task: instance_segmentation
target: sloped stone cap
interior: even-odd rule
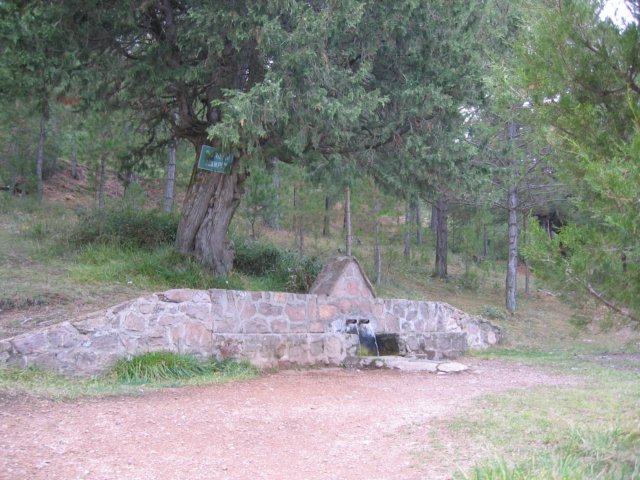
[[[309,292],[311,294],[337,297],[366,296],[364,297],[376,298],[376,293],[371,283],[367,277],[362,267],[355,257],[342,256],[325,265],[312,286]]]

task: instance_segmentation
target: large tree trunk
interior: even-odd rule
[[[517,188],[513,187],[508,190],[508,196],[507,200],[508,204],[508,259],[506,281],[506,307],[508,311],[513,312],[517,311],[517,277],[518,255],[518,235],[519,231],[517,210],[518,206]]]
[[[230,175],[200,170],[195,166],[187,192],[177,233],[176,246],[180,253],[194,255],[204,267],[210,270],[214,275],[225,276],[231,271],[233,264],[233,244],[226,239],[228,227],[241,199],[245,175],[237,173],[239,160],[235,159]],[[199,156],[201,146],[197,148],[197,155]]]
[[[173,138],[169,145],[169,153],[165,173],[165,184],[163,206],[163,212],[168,213],[172,211],[174,200],[174,194],[176,174],[176,149],[177,147],[175,138]]]
[[[46,116],[44,112],[42,112],[40,118],[39,138],[37,147],[36,160],[37,191],[37,196],[40,201],[43,197],[43,175],[44,153],[44,148],[46,136],[45,124],[46,120]]]
[[[345,213],[346,235],[346,256],[352,256],[352,234],[351,211],[350,188],[351,187],[347,186],[345,192]]]
[[[432,204],[431,211],[430,227],[432,231],[432,232],[437,233],[438,227],[438,218],[437,201]]]
[[[437,216],[436,225],[436,260],[435,277],[442,279],[446,279],[448,275],[447,266],[448,242],[448,203],[446,198],[441,195],[436,201],[434,210]]]

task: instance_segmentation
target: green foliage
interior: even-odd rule
[[[279,198],[277,189],[274,187],[271,176],[264,167],[257,165],[251,169],[251,174],[245,185],[245,193],[243,201],[241,205],[244,213],[249,222],[251,230],[251,238],[256,239],[256,223],[260,220],[266,223],[272,218],[274,214],[280,211],[280,207],[278,203]]]
[[[546,240],[539,235],[538,244],[531,249],[531,257],[538,266],[537,271],[556,285],[561,285],[576,298],[587,295],[608,305],[636,320],[640,319],[640,210],[638,206],[638,185],[640,181],[640,115],[638,107],[640,87],[635,76],[627,73],[634,70],[640,51],[640,31],[638,27],[638,8],[633,11],[635,21],[622,28],[599,18],[599,3],[583,0],[560,4],[546,1],[529,8],[524,19],[528,28],[523,29],[517,59],[520,66],[515,77],[526,92],[533,107],[533,117],[557,155],[557,174],[570,188],[575,212],[556,238]]]
[[[301,256],[297,253],[291,252],[270,244],[251,241],[240,240],[236,244],[236,254],[233,267],[238,271],[250,275],[271,278],[269,285],[278,286],[277,290],[281,290],[302,293],[307,292],[322,268],[320,260],[314,256]]]
[[[87,246],[80,251],[76,258],[76,263],[71,270],[71,275],[76,281],[84,283],[116,283],[132,285],[139,288],[157,289],[168,288],[191,288],[198,289],[221,288],[233,288],[242,289],[242,284],[234,275],[226,278],[212,276],[202,268],[196,260],[191,257],[184,256],[175,251],[172,245],[165,245],[152,248],[142,248],[106,243]]]
[[[476,292],[479,290],[481,282],[480,275],[475,269],[468,269],[461,275],[455,277],[455,284],[462,289],[471,291]]]
[[[125,205],[101,209],[89,209],[80,212],[78,224],[70,236],[71,241],[79,245],[86,245],[94,243],[113,243],[124,246],[139,247],[151,247],[174,243],[178,222],[177,215],[168,214],[155,210],[146,210]]]
[[[479,313],[482,316],[488,319],[495,320],[501,320],[503,321],[507,319],[507,314],[500,308],[496,307],[492,305],[483,305]]]
[[[134,380],[130,382],[120,380],[114,374],[88,379],[66,378],[49,371],[32,368],[25,369],[0,367],[0,393],[4,398],[14,396],[35,395],[58,400],[78,398],[88,396],[129,395],[138,395],[167,386],[175,387],[191,385],[204,385],[222,383],[244,379],[254,378],[258,373],[257,369],[249,364],[244,362],[224,361],[226,362],[204,362],[204,373],[179,378],[173,377],[158,380],[154,382],[150,380],[143,384]]]
[[[165,351],[159,352],[150,352],[127,359],[119,360],[113,368],[111,373],[117,381],[128,383],[145,383],[189,378],[204,375],[214,375],[228,372],[239,367],[236,361],[227,361],[219,362],[211,360],[203,363],[192,356]]]

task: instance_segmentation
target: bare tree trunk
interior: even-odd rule
[[[431,211],[430,227],[433,232],[436,233],[438,229],[438,216],[437,201],[432,204]]]
[[[79,179],[79,176],[77,160],[78,147],[77,142],[77,136],[74,132],[73,139],[73,145],[71,157],[71,175],[75,180]]]
[[[331,206],[332,202],[329,196],[325,196],[324,214],[323,221],[323,225],[322,236],[328,239],[331,235],[330,228],[330,220]]]
[[[488,258],[489,242],[488,236],[487,225],[483,223],[483,257],[484,259]]]
[[[436,234],[436,270],[435,274],[437,278],[446,279],[448,275],[447,266],[448,244],[448,200],[442,195],[436,200],[435,209],[437,217],[436,223],[437,227]]]
[[[517,189],[513,187],[508,190],[508,212],[509,216],[508,221],[508,259],[506,281],[506,307],[508,311],[514,312],[518,309],[517,300],[517,278],[518,256],[518,236],[519,232],[517,211],[518,205]]]
[[[296,242],[298,253],[303,256],[304,253],[304,233],[302,211],[302,204],[299,195],[299,190],[300,186],[296,184],[293,191],[293,200],[295,215],[295,222]]]
[[[10,191],[12,196],[16,196],[17,180],[17,168],[18,154],[17,131],[17,125],[12,130],[12,139],[10,145],[10,156],[9,160],[10,170]]]
[[[375,232],[374,239],[374,264],[375,276],[374,281],[376,285],[380,284],[382,280],[382,260],[380,244],[380,223],[377,217],[376,219],[374,231]]]
[[[525,293],[527,296],[530,292],[530,273],[528,261],[525,256],[524,262],[525,272]],[[528,240],[527,232],[528,222],[529,217],[527,213],[523,213],[523,243],[526,247]]]
[[[39,138],[37,147],[36,160],[37,191],[37,196],[40,201],[43,197],[43,174],[44,152],[44,148],[46,137],[46,132],[45,128],[46,120],[46,116],[44,112],[41,112],[40,119]]]
[[[278,166],[278,160],[274,158],[266,163],[267,170],[271,175],[273,189],[275,193],[273,201],[275,206],[269,210],[269,215],[266,221],[267,226],[275,230],[280,230],[280,221],[281,213],[280,198],[279,194],[280,190],[280,172]]]
[[[410,202],[407,202],[406,207],[405,213],[404,236],[404,245],[403,254],[405,259],[409,259],[411,255],[411,223],[412,215]]]
[[[236,159],[232,164],[231,174],[215,173],[197,169],[197,164],[194,168],[183,206],[182,213],[177,233],[176,246],[181,253],[195,255],[204,267],[209,269],[214,275],[222,276],[227,274],[231,271],[233,263],[233,244],[226,239],[227,230],[233,216],[240,202],[245,176],[237,172],[240,159]],[[198,158],[201,147],[197,147],[196,158]],[[205,141],[200,141],[197,145],[202,145]]]
[[[420,201],[418,200],[415,205],[416,219],[416,244],[420,246],[423,242],[422,233],[422,210]]]
[[[104,193],[106,181],[106,155],[102,154],[100,158],[98,186],[97,197],[98,195],[98,208],[100,209],[104,208],[105,204],[105,193]]]
[[[350,188],[348,185],[345,190],[345,212],[346,234],[346,256],[352,256],[352,234],[351,211]]]
[[[174,136],[169,145],[169,153],[165,171],[165,185],[163,207],[163,211],[167,213],[171,212],[174,202],[174,194],[176,175],[176,155],[177,143]]]

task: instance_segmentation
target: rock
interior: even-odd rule
[[[437,369],[438,372],[449,373],[455,373],[465,371],[469,369],[469,366],[456,362],[446,362],[438,364]]]

